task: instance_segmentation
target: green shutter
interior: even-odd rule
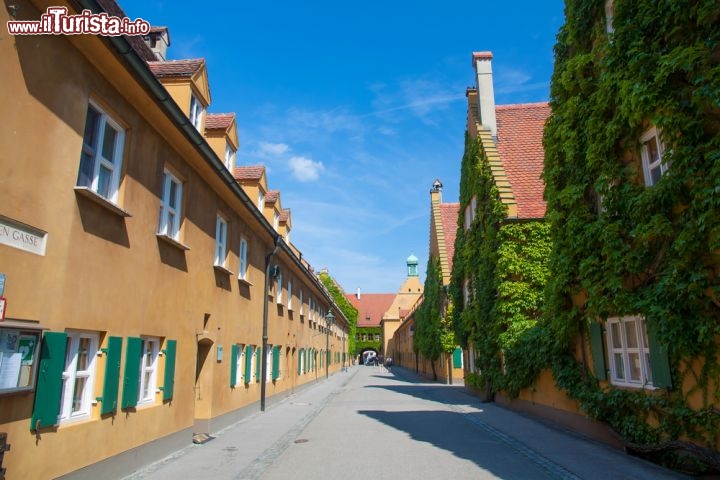
[[[245,348],[245,353],[244,384],[250,384],[251,372],[252,358],[253,352],[252,346],[248,345]]]
[[[67,341],[67,334],[63,332],[46,332],[43,338],[40,357],[39,370],[35,400],[30,427],[31,431],[56,424],[59,413],[62,390],[62,374],[64,370]]]
[[[234,387],[237,383],[237,361],[240,351],[240,347],[236,344],[231,345],[231,354],[230,377],[230,388]]]
[[[453,368],[462,368],[462,350],[460,347],[456,347],[456,348],[453,353]]]
[[[262,373],[262,347],[258,346],[256,349],[256,382],[260,382],[261,381]]]
[[[280,375],[280,346],[276,344],[273,348],[272,380],[277,380]]]
[[[650,328],[646,321],[647,328],[649,352],[650,356],[650,366],[652,373],[652,380],[653,386],[663,388],[672,388],[672,380],[669,362],[667,347],[660,344],[657,340],[654,330]]]
[[[603,344],[603,336],[601,324],[597,322],[591,322],[588,329],[592,351],[595,375],[596,379],[601,380],[605,380],[607,377],[607,372],[605,360],[605,350]]]
[[[165,365],[163,393],[163,401],[172,399],[174,394],[174,381],[177,340],[167,340],[165,352]]]
[[[302,363],[303,353],[303,349],[300,349],[298,353],[298,357],[297,370],[298,375],[300,375],[302,372]]]
[[[122,344],[122,338],[110,336],[108,340],[108,346],[106,350],[106,357],[105,374],[103,386],[103,392],[101,408],[101,414],[113,413],[117,411],[119,384]]]
[[[137,406],[139,393],[140,367],[142,356],[142,348],[143,342],[142,338],[136,337],[128,337],[127,342],[127,348],[124,375],[123,378],[123,389],[121,403],[121,408],[125,409]]]

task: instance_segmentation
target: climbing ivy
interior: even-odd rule
[[[552,115],[545,130],[545,179],[552,247],[542,335],[556,382],[594,418],[606,422],[630,443],[649,445],[685,438],[717,450],[720,431],[716,406],[720,396],[717,338],[720,333],[720,286],[718,282],[720,242],[720,9],[716,0],[648,0],[614,1],[613,32],[608,35],[602,0],[567,0],[565,25],[559,31],[551,89]],[[577,339],[591,322],[625,314],[642,315],[660,343],[668,347],[675,388],[653,393],[604,388],[594,380],[574,353]],[[652,126],[657,128],[666,147],[664,161],[670,169],[653,188],[645,188],[639,152],[641,136]]]
[[[518,222],[506,219],[507,209],[502,203],[480,140],[467,137],[463,160],[460,190],[461,205],[468,205],[474,195],[478,206],[475,219],[466,231],[464,227],[464,210],[459,213],[451,289],[456,310],[453,316],[455,331],[463,344],[472,343],[481,375],[472,380],[476,386],[485,384],[494,392],[502,390],[513,396],[531,384],[543,366],[549,366],[538,338],[540,331],[537,325],[541,312],[543,292],[548,274],[546,262],[550,251],[548,224],[540,220]],[[465,306],[464,284],[468,280],[470,296]]]
[[[435,361],[439,358],[441,353],[452,353],[456,346],[452,322],[452,305],[448,305],[447,296],[443,291],[442,272],[439,258],[430,256],[428,260],[427,270],[422,303],[414,315],[415,329],[413,340],[413,346],[414,350],[430,360],[434,379],[437,380],[437,373],[435,369]]]
[[[348,300],[341,289],[329,274],[324,271],[317,276],[331,295],[334,301],[338,306],[349,323],[348,340],[348,351],[350,356],[356,355],[359,351],[356,344],[356,336],[358,311]]]

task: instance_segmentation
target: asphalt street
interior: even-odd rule
[[[491,404],[481,403],[461,386],[444,385],[428,381],[407,370],[396,368],[389,372],[381,367],[355,366],[310,386],[274,405],[264,413],[257,413],[216,434],[214,440],[202,445],[194,445],[132,475],[129,479],[211,478],[216,479],[424,479],[448,478],[457,479],[676,479],[684,477],[604,445],[547,425]]]

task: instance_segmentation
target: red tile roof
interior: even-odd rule
[[[265,203],[266,205],[270,204],[274,204],[279,198],[280,191],[276,190],[271,190],[266,193],[265,198]]]
[[[442,203],[440,206],[442,229],[445,235],[446,253],[448,258],[450,271],[452,272],[454,251],[454,246],[457,230],[457,226],[460,204],[458,203]]]
[[[346,294],[346,297],[350,302],[358,311],[357,327],[371,327],[380,326],[381,321],[384,314],[391,306],[397,294],[392,293],[388,294],[384,293],[362,293],[359,301],[355,294]]]
[[[287,222],[290,218],[290,209],[284,209],[280,212],[279,217],[279,222],[282,223]]]
[[[265,172],[265,166],[260,165],[258,166],[245,166],[235,167],[233,171],[233,176],[237,181],[248,180],[260,180]]]
[[[493,57],[492,52],[488,51],[482,51],[480,52],[474,52],[472,53],[473,65],[474,67],[474,62],[477,60],[491,60]]]
[[[206,115],[205,122],[205,126],[206,130],[221,130],[225,131],[229,128],[235,118],[235,114],[231,113],[211,114],[210,113]]]
[[[205,64],[205,60],[202,58],[197,59],[172,60],[168,61],[147,61],[148,65],[155,76],[159,78],[168,77],[190,77],[195,73]]]
[[[157,58],[152,50],[145,42],[142,35],[124,35],[125,38],[136,53],[145,61],[152,61]],[[98,3],[102,8],[106,12],[111,16],[122,18],[128,17],[115,0],[98,0]]]
[[[532,103],[528,104],[496,106],[497,127],[497,150],[508,178],[514,196],[517,203],[519,218],[543,218],[546,210],[546,203],[543,198],[544,186],[541,176],[543,170],[544,152],[542,143],[544,126],[550,114],[550,106],[546,103]]]

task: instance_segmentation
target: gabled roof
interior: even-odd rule
[[[211,130],[217,130],[226,131],[232,124],[235,118],[235,113],[223,113],[217,114],[207,113],[205,121],[205,127],[206,131]]]
[[[247,180],[258,181],[262,178],[265,173],[265,166],[260,165],[258,166],[243,166],[235,167],[233,171],[233,175],[236,180],[239,181]]]
[[[513,194],[517,203],[517,217],[526,219],[533,218],[543,218],[546,210],[546,203],[543,198],[544,184],[541,178],[544,160],[543,137],[544,126],[550,114],[550,108],[548,103],[531,103],[525,104],[496,106],[497,128],[498,133],[496,147],[509,182]]]
[[[396,296],[394,293],[362,293],[359,301],[355,294],[346,294],[345,296],[358,311],[357,327],[375,327],[380,326],[384,313],[390,308]]]
[[[454,251],[454,246],[457,230],[457,226],[460,204],[458,203],[440,203],[440,211],[442,228],[444,232],[446,253],[450,272],[452,272]]]
[[[147,61],[148,65],[155,76],[159,78],[176,77],[190,77],[196,73],[204,65],[205,61],[202,57],[198,59],[191,59],[160,61]]]
[[[290,218],[290,209],[284,209],[280,212],[279,217],[279,222],[282,223],[287,223]]]

